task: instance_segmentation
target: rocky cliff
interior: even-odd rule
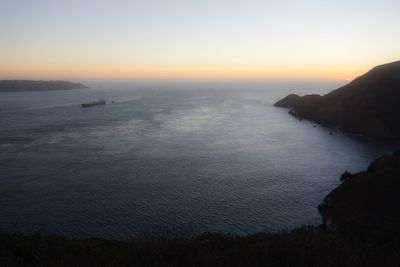
[[[400,163],[400,150],[391,155],[384,155],[378,158],[371,163],[366,171],[353,174],[346,171],[341,177],[342,183],[325,197],[324,201],[318,206],[319,210],[323,216],[324,222],[329,228],[361,234],[362,235],[381,239],[386,242],[389,240],[396,242],[400,245]]]
[[[400,61],[395,62],[375,67],[365,74],[357,78],[350,83],[323,96],[317,95],[306,95],[301,97],[297,95],[290,95],[274,104],[278,107],[286,107],[291,108],[291,114],[325,124],[335,125],[346,131],[364,134],[373,137],[400,140],[400,107],[399,103],[400,99]]]

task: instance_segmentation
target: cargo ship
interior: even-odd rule
[[[91,107],[100,105],[104,105],[106,104],[105,100],[101,99],[97,101],[88,102],[84,103],[81,104],[81,107]]]

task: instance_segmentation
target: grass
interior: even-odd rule
[[[63,237],[38,233],[0,233],[0,266],[234,266],[361,266],[365,267],[374,266],[400,266],[400,256],[397,248],[385,246],[367,239],[357,238],[326,229],[320,226],[309,226],[276,233],[261,232],[253,235],[239,236],[221,233],[205,233],[196,236],[184,231],[163,231],[145,234],[127,241],[118,241],[99,239],[76,240]]]

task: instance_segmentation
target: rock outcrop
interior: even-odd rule
[[[373,161],[369,166],[367,170],[353,174],[346,172],[342,175],[341,179],[342,183],[335,189],[327,195],[323,202],[318,207],[323,217],[325,225],[331,228],[351,232],[357,232],[365,236],[369,236],[390,239],[394,239],[400,243],[400,225],[400,150],[391,155],[384,155]]]

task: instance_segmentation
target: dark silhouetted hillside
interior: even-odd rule
[[[324,220],[326,225],[337,230],[344,231],[363,236],[369,236],[377,241],[393,243],[400,248],[400,150],[392,155],[383,155],[371,163],[366,171],[353,174],[346,172],[341,176],[342,183],[327,196],[319,207],[320,212],[323,214]]]
[[[0,80],[0,92],[12,92],[35,91],[59,90],[83,89],[88,87],[78,83],[74,83],[66,81],[44,81],[22,80]]]
[[[350,83],[323,96],[315,95],[308,95],[304,96],[290,95],[274,104],[275,106],[292,108],[291,113],[294,115],[315,121],[320,123],[338,126],[345,131],[354,132],[368,135],[374,137],[390,139],[400,139],[400,65],[400,61],[395,62],[375,67],[365,74],[357,78]]]

